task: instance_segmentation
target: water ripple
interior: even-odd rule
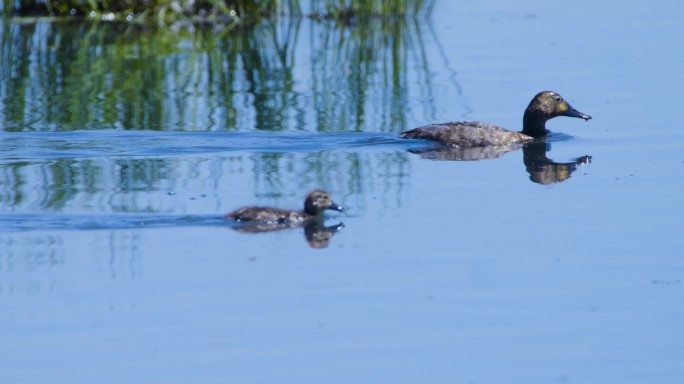
[[[238,225],[218,215],[175,215],[141,214],[95,215],[47,214],[2,214],[0,218],[0,232],[11,232],[45,230],[88,230],[156,228],[192,226],[224,226],[229,227]]]
[[[39,133],[7,132],[0,135],[0,152],[3,160],[33,160],[37,159],[119,157],[125,156],[162,157],[169,157],[181,155],[226,152],[263,152],[274,153],[297,152],[312,152],[351,149],[372,146],[376,149],[384,146],[405,145],[406,141],[400,139],[394,133],[347,133],[325,134],[306,134],[247,132],[202,132],[194,133],[152,132],[148,131],[134,132],[108,131],[80,131],[64,133]]]

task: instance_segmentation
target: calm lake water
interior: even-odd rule
[[[101,23],[0,20],[0,355],[0,380],[4,383],[622,383],[681,383],[684,378],[684,137],[680,115],[684,77],[684,3],[674,1],[616,4],[586,1],[572,3],[437,0],[431,18],[361,22],[353,26],[287,18],[249,28],[157,29]],[[558,118],[547,124],[554,133],[546,142],[505,153],[462,154],[437,151],[428,142],[399,140],[397,132],[427,123],[477,119],[520,130],[523,111],[535,93],[548,89],[556,91],[593,120]],[[329,214],[323,225],[264,233],[243,233],[221,216],[245,204],[299,208],[307,191],[325,188],[348,212]]]

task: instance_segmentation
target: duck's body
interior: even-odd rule
[[[306,197],[303,211],[295,210],[286,210],[268,207],[245,207],[237,210],[226,215],[226,218],[241,222],[247,222],[269,224],[301,224],[320,215],[324,210],[329,209],[339,211],[344,211],[341,206],[333,202],[330,196],[327,192],[320,190],[313,190]]]
[[[274,224],[300,223],[305,221],[315,216],[313,216],[303,211],[286,210],[268,207],[263,207],[256,206],[241,208],[227,215],[226,217],[241,222],[254,222]]]
[[[523,119],[523,130],[519,132],[509,130],[493,124],[482,122],[454,122],[430,125],[409,130],[401,133],[403,138],[412,139],[425,139],[443,143],[452,146],[463,148],[494,146],[505,146],[528,142],[545,136],[548,132],[545,127],[546,121],[557,116],[577,117],[587,120],[592,118],[588,115],[584,114],[571,107],[561,96],[554,92],[545,91],[537,94],[532,100],[526,110]]]
[[[424,139],[441,142],[453,146],[463,148],[495,146],[507,146],[512,144],[525,142],[534,140],[534,137],[519,132],[511,131],[499,126],[489,123],[473,121],[464,121],[430,125],[413,129],[408,131],[402,132],[403,138],[418,139]]]

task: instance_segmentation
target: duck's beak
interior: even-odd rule
[[[568,104],[568,108],[565,113],[564,115],[570,117],[582,118],[586,121],[587,121],[592,118],[590,116],[580,112]]]
[[[338,204],[334,202],[331,202],[329,207],[326,209],[334,210],[340,212],[344,212],[344,208]]]

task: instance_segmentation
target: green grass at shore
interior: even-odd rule
[[[283,15],[335,19],[345,22],[351,23],[358,19],[368,17],[403,17],[407,15],[429,14],[434,0],[312,0],[306,3],[310,9],[305,11],[299,0],[108,0],[0,0],[2,16],[49,16],[100,19],[107,21],[154,22],[161,24],[171,24],[178,21],[195,21],[228,23],[235,22],[248,22]]]

